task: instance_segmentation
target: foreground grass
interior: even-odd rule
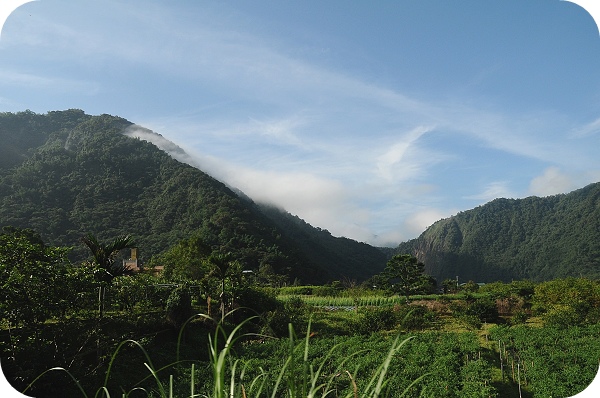
[[[263,368],[259,368],[258,374],[249,379],[247,375],[247,365],[234,355],[234,350],[242,340],[267,338],[264,336],[243,332],[244,325],[252,319],[247,319],[229,331],[220,323],[216,324],[215,330],[208,340],[210,357],[209,366],[211,377],[208,388],[197,392],[198,379],[197,364],[180,360],[179,346],[184,335],[185,324],[181,329],[178,339],[176,361],[160,368],[154,366],[149,354],[141,344],[134,340],[127,340],[120,343],[115,350],[110,360],[103,385],[97,388],[93,395],[89,395],[75,377],[65,368],[57,367],[49,369],[38,376],[21,392],[25,394],[42,378],[53,372],[63,372],[70,378],[82,397],[136,397],[141,396],[166,398],[183,397],[241,398],[254,397],[288,397],[293,398],[338,396],[336,379],[342,374],[346,375],[352,386],[351,391],[343,396],[350,398],[374,398],[380,396],[386,384],[386,377],[391,363],[395,356],[412,337],[401,338],[397,336],[389,346],[387,354],[368,379],[361,380],[360,389],[355,376],[358,368],[351,372],[345,365],[363,352],[357,351],[339,363],[333,373],[329,368],[329,361],[339,345],[332,345],[323,361],[318,365],[308,360],[312,333],[310,320],[305,337],[298,339],[291,323],[289,327],[289,335],[286,342],[287,352],[279,359],[282,364],[276,372],[268,372]],[[114,364],[121,353],[128,346],[133,346],[143,354],[144,360],[143,366],[147,369],[147,377],[141,381],[154,380],[154,387],[134,387],[126,391],[111,391],[109,385]],[[183,395],[181,379],[176,385],[175,375],[169,371],[189,365],[188,390]],[[424,374],[411,382],[402,392],[398,391],[393,396],[402,397],[426,375]],[[207,315],[200,314],[195,317],[212,321]]]
[[[30,384],[24,392],[30,392],[41,379],[59,372],[71,380],[75,397],[248,397],[392,397],[524,397],[547,397],[544,385],[551,384],[553,391],[565,391],[572,395],[586,387],[582,377],[595,372],[600,345],[597,341],[598,327],[590,326],[578,328],[570,327],[560,332],[544,326],[539,319],[529,318],[526,325],[508,327],[485,323],[476,329],[439,310],[436,318],[417,329],[406,329],[400,322],[375,331],[363,327],[376,325],[368,320],[385,322],[387,319],[371,317],[376,312],[405,314],[410,308],[441,303],[412,301],[410,306],[401,304],[334,310],[315,305],[295,307],[302,315],[295,328],[288,328],[286,337],[278,339],[248,332],[253,319],[233,324],[215,324],[210,328],[204,328],[213,319],[201,314],[188,323],[169,346],[142,343],[138,340],[127,340],[120,344],[111,357],[106,375],[85,385],[64,369],[53,368]],[[502,370],[497,340],[503,341]],[[35,396],[59,396],[43,393]],[[565,340],[562,334],[571,336]],[[175,355],[164,355],[169,351]]]

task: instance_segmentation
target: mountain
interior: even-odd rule
[[[419,260],[425,263],[426,271],[440,281],[458,276],[461,281],[491,282],[496,280],[527,279],[539,281],[568,276],[600,278],[600,182],[569,193],[547,197],[530,197],[523,199],[497,199],[476,208],[436,222],[417,238],[399,245],[396,251],[415,255]]]
[[[159,135],[145,130],[156,141],[168,146],[169,154],[150,142],[132,137],[131,132],[142,128],[122,118],[109,115],[90,116],[78,109],[37,114],[29,111],[16,113],[0,113],[0,208],[0,227],[9,225],[37,230],[48,244],[60,246],[73,246],[72,259],[79,262],[89,256],[80,239],[84,234],[93,233],[104,241],[122,234],[132,234],[145,261],[193,235],[199,236],[215,250],[234,253],[246,268],[255,269],[267,261],[278,273],[285,273],[306,283],[317,283],[346,278],[363,280],[383,269],[387,258],[379,249],[349,239],[332,237],[281,210],[260,206],[198,169],[180,161],[187,159],[185,152]]]
[[[329,269],[335,275],[342,275],[341,279],[352,278],[346,274],[345,268],[355,270],[354,278],[358,280],[365,280],[382,271],[390,256],[386,250],[388,248],[378,248],[343,237],[335,237],[327,230],[312,226],[300,218],[274,206],[261,205],[262,212],[282,230],[286,232],[286,236],[293,240],[295,247],[305,254],[310,263],[314,264],[321,268]],[[338,258],[345,258],[344,263],[340,262]]]

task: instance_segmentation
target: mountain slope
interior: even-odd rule
[[[0,141],[8,143],[0,148],[0,226],[8,225],[36,229],[50,245],[74,246],[73,257],[78,260],[88,257],[86,250],[80,243],[81,236],[90,232],[105,240],[126,232],[134,236],[142,254],[146,259],[165,250],[193,233],[198,234],[216,250],[234,252],[247,268],[257,268],[265,260],[280,265],[276,272],[285,272],[308,283],[321,282],[344,277],[363,279],[371,275],[368,270],[379,271],[386,263],[381,257],[371,258],[360,264],[352,261],[351,254],[365,250],[372,254],[374,249],[347,239],[343,244],[348,250],[329,250],[325,244],[317,248],[318,242],[296,245],[293,228],[284,231],[254,203],[239,196],[223,184],[197,169],[174,159],[151,143],[123,135],[134,124],[124,119],[108,115],[91,116],[77,109],[40,115],[30,112],[0,114]],[[318,250],[328,261],[317,261],[313,254]]]
[[[545,197],[532,197],[516,200],[498,199],[479,207],[436,222],[416,239],[400,244],[396,251],[415,254],[426,266],[426,270],[438,280],[458,277],[464,281],[471,279],[480,282],[526,278],[538,281],[567,276],[577,276],[600,277],[600,182],[567,194]]]
[[[329,231],[313,227],[298,217],[275,207],[264,205],[260,205],[262,212],[276,224],[287,236],[293,240],[296,247],[307,256],[310,262],[321,268],[328,269],[334,274],[353,279],[364,280],[382,271],[389,257],[384,250],[343,237],[333,237]],[[348,275],[345,271],[345,267],[355,270],[354,275]],[[344,257],[344,264],[337,260]]]

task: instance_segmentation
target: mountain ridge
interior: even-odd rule
[[[412,254],[425,263],[427,272],[439,280],[458,277],[463,281],[471,279],[480,282],[490,282],[495,280],[530,279],[537,281],[569,276],[600,277],[600,183],[594,183],[572,192],[544,197],[533,196],[521,199],[497,199],[475,208],[438,221],[425,230],[419,237],[402,243],[396,248],[396,252],[404,252]]]
[[[310,251],[323,252],[323,246],[316,247],[315,242],[299,250],[288,235],[300,232],[283,230],[253,202],[234,193],[232,189],[197,168],[181,162],[149,142],[122,134],[140,127],[124,119],[110,115],[90,116],[79,110],[67,110],[39,115],[29,111],[14,114],[8,113],[0,114],[0,139],[12,144],[0,148],[0,158],[6,159],[0,168],[0,226],[10,225],[35,229],[52,245],[75,246],[74,257],[80,259],[88,254],[78,240],[89,231],[106,239],[125,233],[133,234],[146,258],[158,254],[193,234],[198,234],[216,250],[233,253],[241,259],[245,267],[256,269],[265,262],[272,262],[276,272],[285,273],[306,283],[320,283],[343,278],[364,279],[385,267],[385,258],[380,256],[370,260],[360,268],[353,267],[351,259],[344,252],[328,253],[328,261],[317,264]],[[358,247],[358,242],[344,240],[342,245]]]

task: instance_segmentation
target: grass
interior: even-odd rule
[[[34,379],[21,393],[26,394],[42,377],[52,372],[63,372],[68,375],[83,398],[137,397],[143,394],[149,397],[172,398],[178,397],[229,398],[271,397],[310,398],[334,396],[334,379],[341,374],[348,376],[353,390],[344,397],[349,398],[376,398],[380,396],[385,386],[388,369],[393,358],[411,338],[396,337],[379,367],[373,372],[369,380],[357,383],[355,376],[358,370],[349,371],[347,365],[355,357],[361,355],[362,351],[357,351],[339,363],[336,370],[327,374],[324,370],[327,362],[333,356],[338,345],[333,345],[320,364],[310,363],[308,355],[312,334],[310,319],[304,338],[298,338],[291,324],[289,325],[288,348],[286,357],[282,359],[283,367],[276,373],[264,371],[247,381],[245,364],[234,356],[234,348],[242,339],[250,338],[267,337],[244,332],[244,326],[254,318],[249,318],[233,327],[229,332],[222,323],[216,323],[214,332],[208,339],[211,376],[211,387],[209,391],[197,391],[196,364],[181,360],[179,349],[186,325],[195,319],[212,320],[209,316],[201,313],[187,320],[179,332],[176,357],[176,361],[160,368],[154,366],[149,354],[141,344],[134,340],[125,340],[118,345],[111,357],[103,384],[97,388],[93,395],[89,395],[77,379],[65,368],[55,367],[47,370]],[[153,381],[153,388],[134,386],[127,391],[123,390],[116,392],[110,390],[109,383],[116,359],[127,345],[138,349],[143,355],[147,376],[140,383],[149,380]],[[181,396],[181,381],[176,380],[173,370],[176,366],[187,366],[191,370],[188,380],[182,381],[188,385],[186,394]],[[402,397],[422,379],[427,375],[416,378],[402,393],[394,396]]]
[[[395,295],[386,295],[381,293],[379,294],[365,294],[357,297],[353,297],[346,295],[328,295],[324,296],[316,295],[288,294],[280,294],[276,297],[283,302],[288,301],[299,297],[305,304],[320,307],[330,307],[347,308],[357,306],[388,306],[405,304],[407,299],[403,296]],[[464,299],[468,296],[460,292],[459,294],[446,294],[442,296],[438,294],[420,295],[416,295],[410,296],[410,301],[426,301],[439,300],[441,296],[446,300],[459,300]],[[475,293],[469,295],[474,298],[480,298],[486,296],[485,294]]]

